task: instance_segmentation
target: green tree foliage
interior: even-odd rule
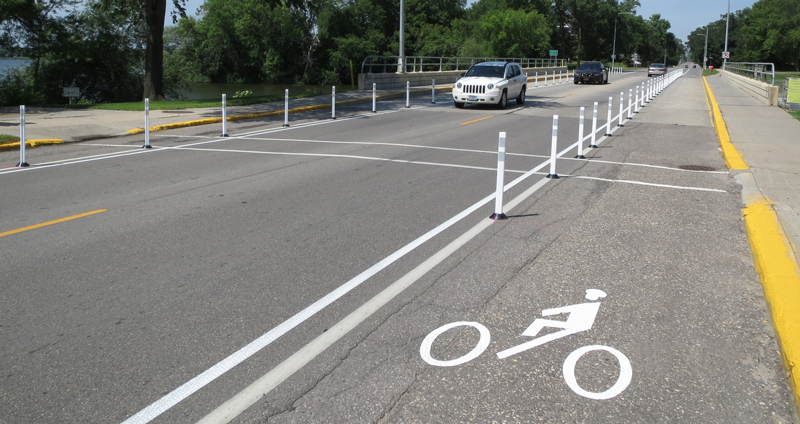
[[[749,61],[774,62],[784,67],[794,65],[795,71],[800,71],[800,1],[794,0],[760,0],[754,4],[745,25],[742,29],[742,37],[746,47],[745,54]]]
[[[544,52],[549,46],[549,34],[550,30],[546,25],[546,19],[536,11],[527,12],[520,10],[507,9],[491,11],[481,17],[476,26],[475,36],[484,47],[484,55],[496,57],[530,57],[545,56]]]

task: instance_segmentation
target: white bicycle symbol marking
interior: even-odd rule
[[[632,378],[632,368],[629,360],[623,353],[611,347],[600,345],[590,345],[581,347],[568,355],[563,364],[563,375],[567,384],[576,394],[590,399],[599,400],[610,399],[618,395],[628,387]],[[436,329],[426,336],[420,347],[420,354],[423,360],[432,366],[451,367],[466,363],[480,356],[489,346],[491,337],[488,329],[480,323],[460,321],[447,324]],[[591,329],[599,309],[600,302],[593,302],[542,310],[542,316],[569,314],[566,321],[561,321],[537,318],[521,335],[534,338],[545,327],[558,328],[562,330],[539,337],[514,347],[498,352],[497,356],[501,359],[514,355],[563,337]],[[603,392],[590,392],[580,387],[575,376],[575,367],[579,359],[586,353],[598,350],[609,352],[617,358],[620,366],[620,372],[616,383]],[[477,329],[480,335],[477,345],[469,352],[461,357],[450,360],[439,360],[432,357],[431,352],[432,345],[438,336],[452,328],[467,326]],[[585,298],[594,301],[606,297],[606,293],[595,289],[587,289]]]

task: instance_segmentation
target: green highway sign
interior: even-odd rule
[[[550,50],[550,56],[558,56],[558,50]]]

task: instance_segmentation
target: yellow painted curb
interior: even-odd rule
[[[26,147],[34,147],[44,145],[60,144],[65,142],[61,139],[34,139],[32,140],[26,140]],[[0,150],[14,150],[20,148],[20,142],[11,142],[13,143],[0,144]]]
[[[160,125],[150,127],[151,132],[217,123],[222,123],[222,117],[212,118]],[[231,116],[227,117],[227,121],[234,121],[259,118],[273,116],[284,115],[283,109],[274,111],[242,115]],[[332,103],[327,103],[289,109],[288,113],[295,113],[325,109],[331,109]],[[371,101],[372,97],[366,97],[342,101],[338,101],[337,105],[360,102]],[[376,99],[392,97],[405,94],[404,90],[403,92],[398,92],[388,93],[376,96]],[[139,134],[145,131],[141,128],[137,128],[125,131],[130,134]],[[448,87],[438,87],[437,90],[448,89],[452,89],[452,85]],[[422,90],[414,90],[410,93],[424,92],[428,90],[424,89]]]
[[[772,205],[768,200],[763,198],[758,202],[748,206],[744,210],[745,223],[757,272],[759,273],[767,301],[770,307],[776,332],[779,338],[784,360],[789,372],[789,378],[794,387],[797,404],[800,405],[800,336],[800,271],[789,246],[791,246],[781,227]]]
[[[723,153],[728,168],[739,170],[747,170],[749,167],[733,144],[731,143],[729,134],[718,105],[715,100],[713,93],[708,84],[705,76],[703,77],[704,87],[706,91],[707,99],[711,107],[712,122],[715,128]]]

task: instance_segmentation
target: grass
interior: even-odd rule
[[[796,119],[800,120],[800,111],[787,111],[790,115],[794,116]]]
[[[10,135],[0,134],[0,144],[4,144],[17,142],[19,141],[19,137],[18,136]]]
[[[703,76],[710,76],[715,75],[719,73],[719,71],[715,69],[715,70],[706,69],[704,70],[703,71]]]
[[[213,99],[177,100],[153,101],[149,101],[150,110],[179,110],[191,108],[200,108],[221,107],[221,98]],[[63,105],[56,105],[55,107],[82,109],[115,110],[124,111],[144,111],[144,101],[140,102],[114,103],[93,104]],[[237,98],[228,97],[226,101],[228,106],[241,106],[265,103],[285,100],[283,95],[268,95],[266,96],[252,96]],[[290,95],[290,99],[295,99],[331,93],[321,90],[309,91],[305,93]],[[337,86],[337,93],[351,91],[354,89],[339,89]]]

